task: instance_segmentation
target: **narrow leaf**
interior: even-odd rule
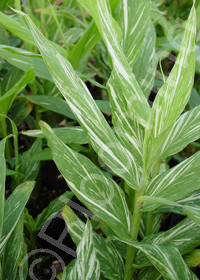
[[[145,195],[168,199],[169,200],[174,201],[178,200],[199,189],[200,179],[198,175],[199,166],[200,162],[200,152],[198,152],[192,156],[176,166],[170,169],[153,179],[148,186],[145,192]],[[155,201],[155,204],[152,204],[151,209],[155,209],[158,205]]]
[[[5,203],[4,212],[3,226],[2,235],[0,241],[0,256],[2,253],[5,245],[12,233],[19,220],[21,215],[28,200],[33,189],[35,183],[33,182],[26,182],[15,189],[14,191],[9,197]]]
[[[123,178],[134,188],[138,188],[137,184],[138,184],[136,176],[137,172],[134,159],[130,153],[120,144],[95,103],[85,85],[78,77],[69,62],[56,51],[48,41],[35,26],[28,16],[26,16],[27,21],[36,41],[44,60],[47,65],[52,76],[57,86],[67,101],[70,107],[87,133],[94,149],[105,163],[117,174]]]
[[[121,235],[126,238],[129,236],[130,226],[130,219],[128,207],[126,203],[124,194],[118,185],[111,179],[104,176],[103,172],[92,163],[89,159],[82,155],[77,153],[61,142],[46,123],[41,122],[41,127],[44,134],[48,141],[48,144],[52,151],[53,158],[59,170],[75,195],[95,214],[108,223],[115,233],[120,236]]]
[[[8,91],[4,95],[0,97],[0,113],[3,114],[7,115],[8,111],[14,100],[17,95],[18,94],[19,94],[22,89],[24,89],[27,84],[32,82],[34,78],[34,74],[32,70],[28,70],[20,80]]]
[[[96,233],[94,233],[93,238],[94,245],[96,250],[97,257],[100,263],[100,269],[102,273],[107,279],[114,280],[119,280],[123,279],[124,275],[124,263],[122,258],[116,249],[112,246],[111,242],[106,242],[106,239],[100,235]],[[63,209],[62,214],[63,217],[67,225],[68,230],[75,244],[78,245],[81,239],[81,237],[85,227],[84,223],[82,222],[69,206],[66,205]]]
[[[2,229],[3,225],[4,207],[5,191],[5,187],[6,169],[6,162],[4,153],[5,151],[6,138],[4,138],[0,143],[0,201],[1,205],[0,210],[0,239],[1,237]]]
[[[148,0],[135,1],[129,0],[124,0],[120,2],[122,6],[120,10],[121,11],[120,22],[121,23],[124,36],[123,41],[123,49],[128,61],[131,66],[135,63],[138,57],[140,51],[142,47],[143,41],[147,31],[149,23],[150,13],[150,1]]]
[[[151,169],[152,165],[159,156],[151,153],[154,148],[154,139],[160,135],[171,126],[173,125],[177,118],[184,109],[189,99],[190,95],[193,85],[194,81],[195,65],[195,46],[196,24],[196,19],[195,10],[194,6],[193,6],[185,28],[185,32],[180,49],[180,51],[175,64],[167,80],[161,88],[158,93],[154,102],[146,130],[144,146],[144,155],[145,169],[147,170]]]
[[[93,241],[93,233],[91,223],[88,221],[85,228],[83,235],[79,244],[77,248],[77,260],[73,268],[70,273],[69,278],[69,280],[78,280],[82,278],[82,279],[89,280],[99,280],[100,278],[100,265],[98,260],[96,256],[96,252]]]

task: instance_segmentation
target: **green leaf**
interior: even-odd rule
[[[29,150],[23,153],[21,157],[19,162],[19,166],[18,170],[19,172],[24,174],[25,175],[23,179],[21,180],[24,182],[28,180],[35,180],[38,174],[40,166],[40,162],[38,160],[36,161],[31,161],[30,158],[33,155],[35,155],[35,153],[38,153],[42,151],[42,139],[38,138],[34,143]]]
[[[86,135],[82,128],[77,126],[78,127],[68,127],[54,128],[52,129],[56,136],[66,144],[74,143],[75,144],[87,144],[88,142],[87,136]],[[21,132],[23,133],[21,134],[26,135],[31,137],[42,138],[44,137],[42,131],[40,130],[29,130]]]
[[[164,279],[171,280],[181,280],[179,279],[188,280],[193,280],[191,279],[197,280],[197,278],[189,269],[183,259],[178,249],[173,247],[160,246],[156,245],[150,245],[132,241],[123,241],[127,244],[136,248],[140,250],[146,255],[149,260],[156,268],[162,275]]]
[[[156,37],[156,33],[152,22],[150,20],[149,22],[149,26],[147,30],[146,35],[143,42],[142,48],[140,52],[137,60],[133,67],[133,71],[146,97],[147,98],[148,98],[153,87],[154,83],[157,65],[158,60],[155,51]]]
[[[200,138],[200,131],[199,127],[200,117],[200,106],[196,106],[195,108],[187,112],[180,116],[174,124],[165,141],[163,144],[162,149],[160,153],[160,157],[164,159],[166,157],[177,153],[184,149],[188,144]]]
[[[6,168],[6,162],[4,152],[5,152],[5,148],[6,140],[8,138],[4,138],[0,143],[0,200],[1,204],[0,211],[0,237],[1,239],[1,235],[3,226],[4,206],[5,188]]]
[[[42,228],[46,221],[52,219],[58,212],[62,210],[64,206],[68,203],[73,196],[73,193],[69,191],[66,192],[57,198],[50,202],[50,203],[41,213],[37,215],[36,220],[36,226],[38,230],[41,228]]]
[[[157,150],[158,155],[152,152],[156,146],[154,139],[159,136],[169,128],[171,127],[177,118],[183,110],[189,99],[190,95],[193,85],[194,81],[195,65],[195,45],[196,25],[196,21],[195,8],[193,7],[187,22],[184,35],[180,49],[179,55],[173,68],[167,80],[161,88],[158,93],[154,102],[151,112],[146,130],[145,138],[144,143],[144,160],[145,168],[148,172],[152,168],[152,164],[157,160],[159,153]],[[165,140],[164,137],[160,139],[160,149],[162,149],[162,144]]]
[[[0,98],[0,113],[3,114],[7,115],[8,111],[12,104],[15,98],[20,92],[21,90],[25,88],[25,86],[29,83],[31,83],[34,78],[34,74],[32,70],[30,68],[24,75],[13,87],[2,96]]]
[[[124,36],[123,41],[123,49],[128,61],[131,66],[133,66],[137,59],[140,51],[148,28],[150,16],[150,0],[131,1],[133,0],[121,0],[120,17],[120,22]]]
[[[70,108],[67,104],[62,98],[50,96],[42,96],[36,95],[38,96],[25,96],[25,98],[33,103],[37,104],[46,109],[57,113],[63,115],[68,118],[75,120],[76,120],[76,118],[72,112]]]
[[[18,222],[26,204],[28,200],[33,189],[35,183],[33,182],[25,182],[15,189],[14,191],[5,202],[4,213],[3,226],[2,235],[0,241],[0,255],[2,254],[4,247],[6,244],[14,229]]]
[[[96,25],[94,22],[95,21],[92,21],[87,28],[79,41],[68,54],[68,58],[71,63],[75,69],[77,69],[82,58],[87,54],[89,50],[93,48],[101,38],[100,34]],[[119,2],[119,0],[111,0],[111,10],[114,11],[117,6]]]
[[[91,224],[88,219],[83,235],[79,244],[77,248],[77,260],[72,270],[71,271],[68,279],[71,280],[78,280],[82,278],[82,279],[89,280],[99,280],[100,278],[100,265],[98,260],[96,256],[96,252],[93,241],[93,233]]]
[[[22,214],[15,228],[8,241],[6,245],[1,264],[2,266],[2,279],[8,280],[12,279],[16,279],[19,261],[20,259],[23,243],[23,216]]]
[[[180,251],[181,255],[187,254],[200,244],[200,237],[199,233],[200,227],[188,218],[183,219],[180,223],[169,230],[155,234],[150,235],[144,238],[143,243],[151,244],[162,245],[166,247],[172,247],[176,248]],[[149,264],[148,260],[146,258],[142,253],[138,251],[136,257],[136,264],[140,265],[143,264],[144,266],[148,266]]]
[[[159,280],[163,279],[162,275],[160,274],[158,270],[153,267],[148,267],[144,269],[139,272],[136,277],[135,280],[150,280],[148,279],[155,280]]]
[[[136,175],[137,173],[137,169],[135,165],[134,159],[130,153],[119,142],[95,103],[85,85],[78,77],[69,62],[56,51],[45,37],[41,33],[32,22],[28,16],[26,16],[27,21],[36,41],[44,60],[47,65],[52,76],[57,86],[67,101],[70,107],[83,127],[87,134],[95,151],[96,151],[104,162],[110,167],[112,171],[123,178],[132,187],[136,189],[138,188],[137,184],[138,184]]]
[[[174,201],[178,200],[199,189],[200,179],[198,175],[199,166],[200,162],[200,151],[195,154],[181,163],[170,169],[158,176],[150,182],[146,189],[145,194],[152,197],[157,197],[169,200]],[[156,202],[148,206],[148,210],[152,210],[159,206],[159,202],[154,201]]]
[[[124,275],[124,263],[122,258],[118,252],[111,243],[112,242],[106,242],[106,239],[100,235],[96,233],[94,233],[93,238],[94,245],[96,250],[97,257],[100,263],[100,269],[102,273],[107,279],[112,280],[119,280],[123,279]],[[82,234],[84,230],[85,226],[84,224],[67,204],[63,209],[62,213],[61,213],[67,225],[68,230],[75,244],[78,245],[81,239]]]
[[[28,28],[27,28],[20,23],[12,17],[0,12],[0,24],[5,27],[4,28],[8,30],[16,36],[25,42],[26,42],[31,45],[35,45],[35,42],[33,36]],[[58,52],[65,56],[66,56],[66,52],[62,47],[58,45],[53,42],[50,43],[56,48]]]
[[[138,122],[145,126],[147,122],[150,110],[147,101],[132,72],[132,70],[120,45],[113,23],[112,17],[106,0],[100,1],[96,0],[85,1],[87,0],[78,0],[90,13],[93,17],[95,21],[101,35],[104,40],[113,63],[112,82],[108,83],[109,91],[114,103],[115,103],[121,107],[121,112],[118,108],[118,113],[123,117],[128,108],[128,113],[130,118],[133,118],[133,114],[137,118]],[[121,96],[119,94],[115,94],[115,90],[121,91]],[[121,97],[123,101],[125,98],[126,104],[124,101],[118,102]],[[115,89],[115,84],[114,86],[113,81],[115,81],[117,89]],[[127,103],[127,107],[125,106]]]
[[[52,151],[53,158],[59,170],[73,192],[79,199],[83,203],[96,215],[108,223],[115,233],[120,236],[121,235],[128,239],[130,228],[130,219],[128,207],[126,203],[124,193],[116,183],[110,177],[105,177],[102,171],[98,168],[86,157],[75,152],[58,139],[48,125],[41,121],[41,126],[43,133],[48,140],[48,144]]]
[[[48,70],[40,55],[38,54],[33,53],[23,49],[8,46],[2,45],[0,45],[0,57],[4,58],[5,59],[11,64],[20,69],[24,71],[28,71],[31,67],[35,74],[35,75],[48,80],[52,81],[51,75],[50,75]]]

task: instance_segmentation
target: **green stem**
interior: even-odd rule
[[[4,138],[7,137],[7,130],[6,119],[3,117],[1,117],[0,120],[1,124],[2,132]],[[9,158],[7,159],[11,158],[11,147],[9,139],[7,139],[5,149],[6,158]]]
[[[138,197],[140,196],[140,192],[136,192],[135,194],[134,201],[134,208],[131,226],[131,235],[133,240],[137,241],[137,240],[139,229],[141,218],[142,213],[141,213],[139,204],[138,203]],[[136,250],[135,248],[131,246],[127,246],[127,254],[125,266],[125,280],[131,280],[133,276],[134,271],[134,267],[132,265],[133,262],[135,257]]]
[[[153,231],[154,219],[154,214],[151,212],[149,212],[147,218],[146,230],[145,235],[146,236],[150,235]]]

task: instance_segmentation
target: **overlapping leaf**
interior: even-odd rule
[[[150,1],[148,0],[135,1],[129,0],[122,0],[120,10],[121,11],[120,16],[120,24],[122,28],[123,36],[123,44],[122,42],[124,52],[130,65],[133,66],[137,59],[140,51],[142,47],[143,41],[148,28],[149,23],[150,9]]]
[[[96,252],[93,241],[93,233],[91,224],[88,220],[80,242],[77,248],[77,259],[75,263],[73,268],[72,268],[68,278],[70,280],[78,280],[82,278],[82,279],[89,280],[99,280],[100,278],[100,265],[98,260],[96,256]]]
[[[200,237],[199,233],[200,227],[191,220],[188,218],[183,219],[179,224],[167,231],[163,232],[158,232],[160,233],[150,235],[144,238],[143,243],[161,245],[168,247],[168,246],[177,248],[180,252],[182,256],[183,255],[186,254],[192,250],[200,244]],[[142,253],[138,251],[136,257],[136,264],[138,265],[142,265],[146,266],[150,265],[150,264],[146,257]]]
[[[142,48],[140,52],[137,60],[133,67],[133,71],[146,97],[148,98],[151,91],[153,87],[154,83],[157,65],[158,60],[155,52],[156,38],[156,34],[155,29],[152,22],[150,20],[149,22],[149,26],[147,30],[146,35],[143,42]]]
[[[115,233],[120,236],[124,236],[124,238],[128,238],[130,229],[130,219],[128,207],[126,203],[124,194],[118,185],[111,179],[104,176],[103,172],[92,163],[89,159],[82,155],[75,152],[58,139],[48,125],[42,122],[41,126],[43,133],[48,140],[48,144],[52,150],[53,158],[58,168],[73,192],[92,212],[108,223]]]
[[[167,80],[159,91],[154,102],[151,112],[146,131],[144,146],[144,153],[145,169],[148,170],[152,167],[152,165],[158,157],[160,151],[157,151],[157,155],[153,154],[153,149],[156,148],[155,145],[154,139],[160,135],[169,128],[170,128],[183,110],[189,99],[191,91],[193,86],[195,69],[195,45],[196,25],[196,21],[195,8],[193,7],[190,13],[186,26],[184,35],[181,46],[179,55],[173,68]],[[160,149],[162,149],[162,144],[165,139],[161,138],[160,141]]]
[[[9,197],[5,203],[4,212],[3,226],[1,239],[0,240],[0,255],[2,254],[4,247],[6,244],[14,229],[18,222],[26,204],[33,189],[35,183],[33,182],[26,182],[15,189],[14,191]]]
[[[111,85],[110,91],[111,97],[116,104],[120,107],[122,112],[118,112],[124,120],[124,115],[127,109],[129,118],[133,118],[133,112],[138,121],[144,125],[146,125],[148,119],[149,113],[149,107],[146,99],[134,76],[121,47],[118,40],[118,36],[113,25],[113,19],[105,0],[101,1],[96,0],[92,1],[78,0],[89,12],[93,17],[95,21],[101,35],[107,47],[113,63],[113,70],[112,75],[117,87],[119,92],[121,88],[121,96],[119,96],[119,93],[115,95],[115,87],[112,82],[108,84],[109,88]],[[117,99],[121,98],[123,100],[119,103]]]
[[[166,157],[177,153],[182,150],[190,143],[200,138],[200,125],[199,127],[200,119],[200,106],[198,106],[193,109],[181,115],[175,123],[168,135],[162,147],[162,149],[160,155],[162,158],[166,158]]]
[[[123,147],[117,139],[98,108],[95,103],[85,85],[77,76],[70,63],[55,50],[49,42],[39,31],[34,25],[28,16],[26,16],[28,23],[45,62],[46,63],[53,78],[57,86],[67,101],[70,107],[87,133],[94,149],[105,163],[117,174],[126,180],[131,187],[137,189],[138,187],[137,173],[138,173],[133,156]]]
[[[198,152],[192,156],[176,166],[170,169],[153,179],[147,187],[144,195],[166,199],[172,201],[178,200],[199,189],[200,179],[198,173],[200,161],[200,152]],[[148,204],[148,210],[152,210],[156,208],[160,203],[155,201],[155,203]]]
[[[161,273],[164,278],[164,279],[171,280],[178,280],[182,279],[187,280],[193,280],[191,279],[197,280],[197,278],[189,269],[183,259],[178,249],[173,247],[160,246],[156,245],[152,245],[131,241],[124,241],[125,243],[138,249],[142,251],[146,256],[152,264]]]
[[[96,233],[94,233],[93,238],[93,240],[98,260],[99,260],[100,264],[100,269],[103,275],[107,278],[111,280],[120,280],[123,278],[124,272],[124,265],[123,260],[118,251],[114,248],[110,242],[108,243],[105,238]],[[75,244],[78,245],[81,239],[82,234],[84,230],[85,225],[84,224],[75,214],[69,206],[65,206],[62,211],[62,215],[67,225],[68,230]]]

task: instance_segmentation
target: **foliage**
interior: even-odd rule
[[[0,279],[33,279],[33,266],[46,258],[35,260],[38,253],[50,254],[59,260],[62,273],[52,270],[52,275],[61,279],[124,279],[128,280],[135,279],[198,279],[191,269],[199,265],[200,196],[199,187],[200,146],[198,140],[200,136],[199,122],[200,108],[199,90],[200,56],[199,2],[185,1],[180,5],[176,1],[124,0],[100,0],[22,1],[0,1],[0,73],[1,77],[0,96],[0,258]],[[44,235],[46,226],[60,211],[77,251],[68,248],[67,254],[78,257],[66,264],[59,255],[52,250],[38,249],[36,236]],[[42,162],[53,160],[69,189],[61,195],[56,194],[47,207],[43,207],[37,215],[32,214],[31,206],[43,201],[40,180]],[[186,216],[179,223],[162,231],[166,215],[176,215]],[[74,212],[72,208],[88,215],[87,223]],[[74,195],[82,204],[77,207],[71,200]],[[48,237],[52,244],[58,248],[60,239],[56,241]],[[176,160],[175,167],[170,163]]]

